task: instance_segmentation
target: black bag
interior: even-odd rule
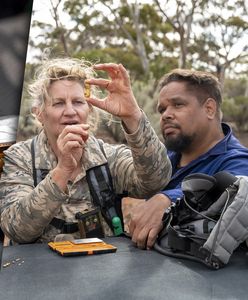
[[[211,232],[224,212],[224,208],[227,208],[234,197],[229,197],[229,193],[224,193],[225,190],[235,182],[237,178],[229,173],[223,171],[211,176],[200,173],[191,174],[185,177],[182,183],[182,190],[185,196],[173,205],[164,216],[164,228],[160,233],[154,247],[156,250],[165,255],[180,258],[185,258],[203,263],[213,269],[218,269],[224,265],[219,259],[207,251],[202,247],[207,240]]]

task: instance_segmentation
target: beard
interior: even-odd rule
[[[166,136],[164,134],[164,143],[167,149],[168,150],[178,152],[180,153],[183,152],[188,149],[191,145],[193,141],[193,136],[186,135],[182,134],[177,135],[179,136],[174,137]]]

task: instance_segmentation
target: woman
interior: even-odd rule
[[[30,87],[31,95],[33,99],[33,111],[44,128],[35,140],[34,152],[35,154],[35,170],[47,170],[47,174],[35,187],[32,163],[31,146],[31,140],[17,143],[10,147],[5,153],[5,164],[0,184],[1,202],[1,226],[6,235],[12,240],[19,243],[27,243],[37,241],[50,241],[63,232],[50,222],[55,217],[68,223],[76,223],[75,214],[88,212],[94,208],[86,176],[86,171],[91,168],[108,162],[115,192],[120,194],[127,190],[130,196],[137,197],[148,197],[165,186],[169,180],[171,167],[166,154],[166,150],[152,129],[144,114],[139,108],[132,92],[127,72],[121,64],[98,64],[93,68],[81,60],[66,58],[50,60],[42,64],[41,68],[37,74],[37,79]],[[121,118],[126,138],[129,146],[106,144],[89,133],[89,119],[93,111],[93,105]],[[88,86],[106,89],[108,93],[106,98],[86,97],[88,93]],[[94,69],[108,72],[110,79],[93,78]],[[106,235],[112,234],[105,222],[104,229]],[[80,233],[74,232],[73,237],[78,238]]]

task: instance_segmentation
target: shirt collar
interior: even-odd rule
[[[232,131],[231,127],[227,124],[225,123],[221,123],[222,129],[224,134],[224,138],[220,141],[212,148],[205,154],[212,155],[218,155],[226,152],[227,150],[227,146],[228,142],[230,139],[232,135]]]

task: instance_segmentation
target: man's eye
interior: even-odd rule
[[[177,108],[179,108],[183,106],[183,104],[181,103],[175,103],[174,107],[175,106]]]

